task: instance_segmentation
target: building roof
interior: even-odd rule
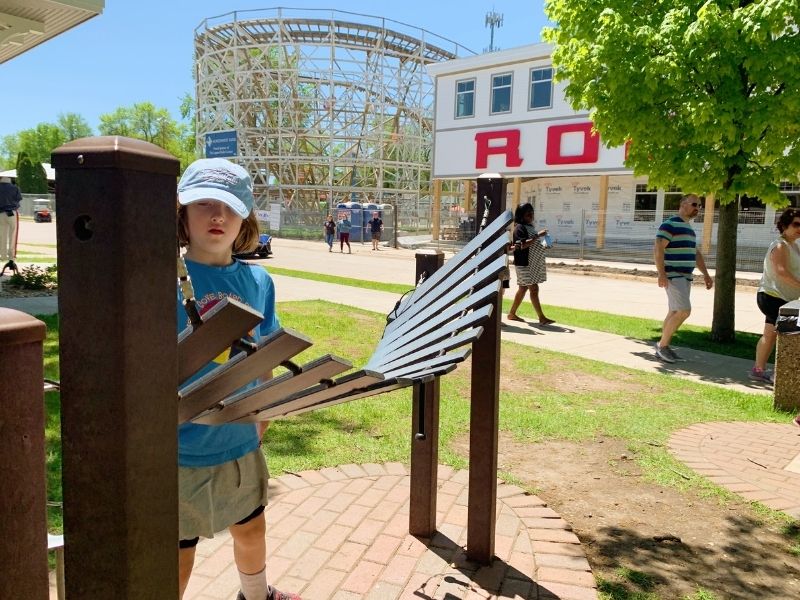
[[[5,62],[101,13],[104,7],[105,0],[0,0],[0,63]]]
[[[49,163],[41,163],[45,171],[48,181],[55,181],[55,177],[56,173],[54,167],[53,169]],[[16,169],[9,170],[0,172],[0,177],[8,177],[16,179]]]
[[[554,48],[554,44],[544,43],[537,43],[504,50],[429,64],[426,67],[429,74],[434,77],[478,70],[485,68],[493,68],[504,65],[517,63],[534,59],[549,59]]]

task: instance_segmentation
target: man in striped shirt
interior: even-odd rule
[[[691,313],[690,292],[694,267],[698,266],[704,277],[706,288],[711,289],[713,281],[709,274],[703,257],[696,245],[696,238],[690,222],[699,212],[700,201],[697,195],[689,194],[681,199],[678,214],[664,221],[657,232],[654,249],[654,259],[658,274],[658,286],[666,289],[668,300],[668,313],[664,320],[661,339],[655,344],[655,354],[658,359],[668,363],[673,363],[680,359],[670,346],[672,336]]]

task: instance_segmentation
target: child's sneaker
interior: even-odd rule
[[[773,372],[768,370],[761,369],[757,367],[753,367],[748,375],[750,380],[764,383],[773,384],[774,380]]]
[[[296,594],[292,593],[288,593],[282,592],[271,586],[269,586],[269,593],[266,600],[302,600],[300,596]]]

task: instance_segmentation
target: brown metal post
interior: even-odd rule
[[[409,534],[430,539],[436,531],[439,417],[440,383],[438,377],[433,382],[415,385],[413,394],[410,491]],[[444,265],[444,255],[441,250],[419,250],[416,255],[416,282],[424,272],[427,278]],[[420,415],[420,394],[424,395],[422,406],[422,415]]]
[[[471,384],[468,514],[467,556],[470,560],[489,565],[494,554],[495,540],[495,522],[497,479],[497,460],[499,417],[499,396],[501,296],[495,298],[494,311],[485,324],[483,334],[473,345]],[[486,198],[490,200],[487,223],[492,221],[506,209],[506,181],[498,175],[482,176],[477,179],[476,225],[479,229],[483,221]]]
[[[9,309],[0,309],[0,471],[2,478],[0,497],[0,553],[0,595],[4,598],[29,598],[33,600],[46,600],[49,596],[47,553],[46,491],[43,382],[43,342],[46,330],[44,323],[24,313]]]
[[[179,171],[179,161],[159,147],[141,141],[111,136],[75,140],[55,150],[51,159],[57,174],[60,337],[66,598],[176,598],[178,594],[177,563],[177,424],[176,263],[176,177]]]

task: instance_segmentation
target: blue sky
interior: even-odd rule
[[[167,108],[177,119],[180,99],[186,91],[193,95],[192,56],[194,31],[204,19],[234,11],[276,7],[262,1],[184,0],[106,0],[104,12],[99,16],[59,36],[0,66],[0,137],[45,122],[55,122],[59,113],[74,112],[82,115],[96,132],[99,115],[136,102],[151,101],[157,106]],[[489,29],[485,27],[485,14],[492,9],[504,15],[503,26],[495,30],[495,45],[503,49],[539,42],[541,30],[547,23],[543,10],[543,0],[454,1],[450,0],[404,0],[386,3],[367,0],[340,0],[335,9],[385,17],[424,29],[478,52],[489,46]],[[309,2],[282,3],[287,8],[334,8],[333,3]]]

